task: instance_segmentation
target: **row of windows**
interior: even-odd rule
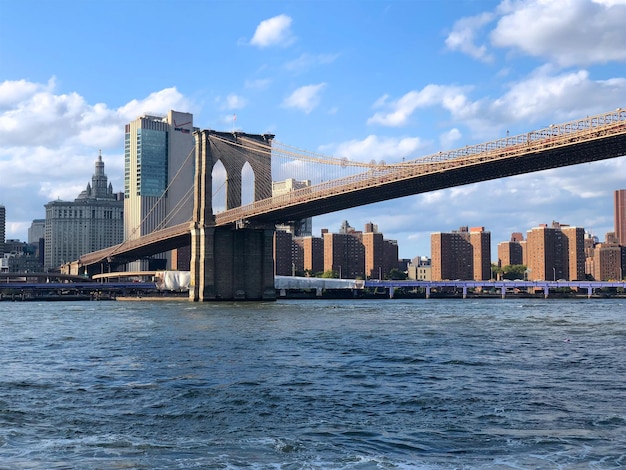
[[[90,218],[94,219],[98,218],[111,219],[123,219],[123,211],[105,210],[101,213],[95,209],[90,210],[76,209],[55,209],[51,211],[51,218],[76,218],[80,219],[85,218]]]

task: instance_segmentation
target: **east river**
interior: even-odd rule
[[[626,301],[622,299],[575,299],[397,300],[282,300],[266,303],[192,303],[187,301],[27,302],[0,302],[0,469],[250,469],[604,469],[626,467]]]

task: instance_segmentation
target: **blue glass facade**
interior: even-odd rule
[[[162,196],[167,186],[168,176],[168,133],[164,131],[147,129],[138,129],[137,138],[137,181],[136,194],[139,196],[153,196],[158,197]]]

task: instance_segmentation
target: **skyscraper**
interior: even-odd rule
[[[28,230],[28,244],[37,244],[40,239],[44,238],[45,234],[45,219],[36,219],[32,221],[31,226]]]
[[[123,202],[121,193],[115,193],[104,172],[104,165],[101,155],[98,155],[92,180],[73,202],[59,200],[50,202],[45,205],[46,212],[44,241],[44,269],[49,270],[58,268],[64,263],[76,260],[83,254],[106,248],[121,243],[123,234]]]
[[[614,191],[614,223],[615,233],[621,246],[626,246],[626,189],[623,189]]]
[[[194,142],[193,114],[169,110],[167,116],[143,115],[125,126],[124,221],[124,239],[135,239],[160,229],[189,221],[193,212]],[[134,263],[133,269],[142,269],[141,264]]]

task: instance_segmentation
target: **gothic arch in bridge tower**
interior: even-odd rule
[[[213,215],[226,209],[226,171],[221,160],[218,160],[213,166],[211,173],[212,190],[211,193],[211,207]]]
[[[247,173],[246,168],[251,169],[253,174],[253,197],[255,202],[272,196],[271,160],[271,142],[274,136],[270,134],[259,135],[255,134],[220,132],[209,130],[204,130],[196,133],[196,152],[202,152],[203,160],[207,166],[205,176],[211,175],[214,166],[219,162],[223,165],[226,176],[225,190],[226,194],[226,210],[242,206],[242,192],[244,184],[242,176],[243,172]],[[207,188],[214,189],[210,177],[207,182]],[[213,191],[207,191],[206,198],[212,197]]]
[[[242,192],[246,184],[246,202],[258,201],[272,196],[271,158],[271,144],[274,136],[270,134],[258,135],[203,130],[195,133],[196,145],[196,169],[194,181],[194,207],[191,240],[192,245],[190,300],[198,301],[211,300],[275,300],[275,291],[273,269],[273,242],[274,226],[240,226],[234,224],[216,227],[213,206],[214,183],[213,171],[217,166],[225,176],[225,210],[234,209],[242,206]]]
[[[241,181],[242,185],[241,192],[241,204],[245,206],[246,205],[255,202],[255,193],[254,189],[255,185],[255,174],[253,169],[249,162],[245,162],[243,166],[241,173]]]

